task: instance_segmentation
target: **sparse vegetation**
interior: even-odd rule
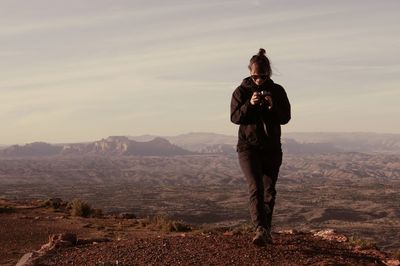
[[[159,216],[150,217],[140,220],[139,224],[140,226],[145,227],[152,230],[162,230],[166,232],[182,232],[191,231],[192,229],[190,226],[181,221],[177,221],[167,217],[163,215],[157,215]]]
[[[393,253],[393,257],[398,260],[400,260],[400,250],[398,250]]]
[[[348,239],[349,243],[354,246],[358,247],[363,250],[363,249],[367,249],[376,248],[376,244],[373,242],[369,240],[363,239],[356,236],[350,236]]]
[[[63,201],[61,198],[51,198],[47,200],[43,203],[43,206],[53,208],[55,210],[64,209],[67,205],[68,203]]]
[[[254,230],[254,226],[250,223],[242,223],[242,224],[232,227],[231,231],[232,231],[233,234],[241,234],[251,232],[255,231]]]
[[[200,230],[204,233],[217,234],[228,232],[232,233],[234,235],[238,235],[243,234],[254,231],[254,227],[250,222],[247,222],[243,223],[231,226],[217,226],[203,225]]]
[[[15,211],[15,208],[10,206],[0,206],[0,213],[11,213]]]
[[[67,209],[70,209],[72,216],[89,217],[95,217],[102,216],[102,210],[100,209],[95,209],[91,208],[89,204],[85,202],[80,199],[74,199],[74,200],[69,203],[68,202]]]
[[[195,156],[161,157],[62,157],[30,159],[0,160],[0,171],[6,182],[0,184],[0,195],[17,198],[21,200],[29,199],[38,195],[51,195],[65,199],[80,198],[103,209],[104,213],[115,212],[132,212],[138,217],[152,216],[158,213],[174,213],[186,223],[194,225],[240,221],[249,218],[248,205],[248,194],[245,181],[240,171],[236,156],[208,155]],[[300,228],[304,230],[331,227],[348,235],[353,234],[366,239],[373,239],[383,250],[393,252],[400,249],[400,226],[398,204],[400,202],[399,155],[371,154],[347,154],[294,156],[286,153],[277,186],[278,194],[273,223],[284,228]],[[326,210],[339,208],[351,209],[356,212],[357,216],[334,213]],[[138,227],[141,219],[120,222]],[[82,169],[74,172],[74,178],[64,178],[70,174],[65,169]],[[242,229],[226,228],[224,232],[237,233]],[[12,206],[5,199],[0,205]],[[70,213],[61,208],[54,211]],[[389,174],[385,177],[381,176],[382,171]],[[314,172],[322,175],[313,177]],[[352,173],[351,178],[346,175]],[[20,212],[19,206],[16,212]]]

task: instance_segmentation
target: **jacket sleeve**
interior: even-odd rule
[[[271,110],[272,116],[282,125],[286,124],[290,121],[291,117],[291,106],[286,93],[283,87],[279,86],[281,91],[280,95],[279,96],[273,103],[273,107]]]
[[[236,89],[232,95],[231,104],[231,112],[230,117],[232,122],[236,124],[246,124],[250,123],[251,117],[250,118],[251,115],[254,111],[255,107],[250,103],[250,99],[245,99],[242,94],[239,89]]]

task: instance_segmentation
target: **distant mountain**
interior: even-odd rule
[[[175,136],[162,136],[162,138],[168,139],[172,143],[184,149],[194,152],[206,152],[206,153],[210,150],[215,149],[211,146],[218,145],[230,145],[232,146],[236,145],[236,137],[232,136],[214,133],[198,132],[193,133],[182,134]],[[130,139],[137,141],[143,141],[157,137],[152,135],[142,135],[140,136],[129,136],[129,140]]]
[[[232,154],[236,153],[237,136],[212,133],[201,132],[197,133],[190,133],[173,136],[163,136],[172,143],[185,149],[195,152],[203,153],[226,154]],[[342,149],[337,147],[327,139],[327,142],[315,143],[303,143],[299,142],[294,139],[282,138],[282,146],[285,153],[294,154],[304,154],[327,153],[345,151]],[[149,138],[155,136],[147,135],[135,137],[131,136],[128,138],[137,140]]]
[[[156,137],[149,141],[141,142],[132,140],[125,136],[110,136],[108,138],[85,144],[77,144],[65,145],[61,154],[64,155],[108,155],[112,156],[143,155],[157,155],[161,156],[184,155],[192,154],[193,153],[170,143],[167,139]]]
[[[236,150],[237,137],[232,135],[226,135],[213,133],[199,132],[197,133],[190,133],[173,136],[163,136],[163,137],[151,135],[133,136],[112,136],[98,141],[82,143],[62,144],[50,144],[42,142],[36,142],[24,145],[14,145],[0,149],[0,156],[42,156],[65,155],[105,155],[109,156],[136,155],[159,155],[163,156],[174,155],[183,155],[197,153],[230,154],[234,154]],[[400,153],[400,134],[355,133],[314,133],[283,133],[282,146],[285,153],[292,154],[307,154],[341,152],[388,153]]]
[[[134,136],[127,136],[128,139],[133,140],[139,142],[146,142],[154,139],[158,137],[161,137],[169,140],[170,141],[169,137],[163,136],[159,136],[147,134],[146,135]]]
[[[372,153],[377,152],[400,153],[400,134],[359,133],[282,133],[282,142],[284,151],[293,154],[298,154],[302,153],[307,154],[338,152],[359,152]],[[184,134],[172,137],[164,137],[180,147],[193,151],[209,153],[213,151],[216,153],[221,153],[222,149],[217,149],[218,145],[231,145],[234,150],[238,139],[236,136],[211,133],[206,133],[192,133]]]
[[[179,146],[189,150],[195,151],[199,151],[204,148],[208,146],[219,145],[224,144],[233,146],[236,145],[237,137],[233,136],[214,133],[208,133],[201,132],[197,133],[191,133],[183,134],[172,137],[167,137],[171,142]]]
[[[0,150],[2,150],[10,146],[11,145],[0,145]]]
[[[294,133],[285,133],[284,137],[293,139],[300,143],[306,144],[307,143],[327,143],[335,147],[336,149],[344,151],[361,152],[381,152],[400,153],[400,134],[392,134],[370,133],[354,132],[356,133],[331,133],[327,132],[315,133],[308,132],[304,133]]]
[[[237,137],[235,136],[212,133],[206,133],[192,133],[184,134],[173,137],[166,137],[173,143],[186,149],[202,153],[214,153],[231,154],[236,152]],[[282,143],[284,152],[291,154],[304,154],[325,153],[343,151],[342,149],[338,148],[333,144],[328,142],[314,143],[301,143],[293,139],[283,138]]]
[[[123,155],[160,155],[164,156],[175,155],[188,155],[194,153],[189,151],[170,143],[168,140],[160,137],[157,137],[152,140],[147,142],[141,142],[131,141],[131,143],[128,147],[127,153]]]
[[[150,155],[159,156],[186,155],[193,154],[193,152],[188,151],[170,143],[167,139],[157,137],[152,140],[145,142],[140,142],[132,140],[124,136],[110,136],[108,138],[93,142],[85,143],[76,143],[60,145],[54,145],[41,142],[37,142],[21,146],[19,145],[14,145],[5,149],[0,151],[0,155],[7,157],[45,156],[66,155],[74,156],[75,155],[96,155],[119,156],[137,155],[148,156]]]
[[[21,146],[19,145],[13,145],[4,149],[0,151],[1,156],[14,157],[35,156],[51,156],[59,154],[61,152],[62,148],[61,146],[57,146],[53,145],[43,142],[35,142]]]

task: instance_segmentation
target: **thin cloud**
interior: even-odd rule
[[[354,118],[362,120],[351,129],[367,128],[370,121],[357,110],[365,108],[358,101],[369,102],[378,99],[375,119],[390,112],[400,115],[397,105],[392,99],[399,97],[396,91],[400,83],[399,57],[396,48],[400,40],[400,25],[397,13],[399,2],[355,1],[338,2],[334,1],[264,1],[224,1],[210,2],[188,1],[151,2],[141,1],[112,2],[99,0],[93,1],[56,3],[52,0],[24,3],[25,9],[20,8],[22,2],[2,1],[0,39],[2,46],[0,66],[2,102],[0,109],[2,120],[10,126],[1,135],[3,142],[13,142],[13,132],[20,131],[19,140],[30,138],[22,133],[32,131],[31,138],[41,135],[53,139],[67,135],[58,130],[46,128],[46,122],[58,128],[72,130],[72,135],[86,139],[96,135],[94,131],[131,132],[158,133],[165,135],[199,130],[206,131],[230,132],[234,127],[227,118],[231,93],[248,74],[247,66],[249,58],[261,47],[265,47],[273,65],[274,80],[285,87],[293,104],[294,119],[285,129],[299,131],[322,127],[326,130],[352,126],[336,118],[355,110]],[[382,125],[389,133],[400,129],[386,120]],[[11,122],[18,117],[18,127]],[[179,124],[179,128],[171,128],[170,124]],[[159,124],[152,120],[162,120]],[[352,107],[351,101],[357,101]],[[324,120],[324,111],[328,118]]]

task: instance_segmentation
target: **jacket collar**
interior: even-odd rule
[[[272,79],[267,79],[262,85],[258,86],[257,86],[251,78],[252,77],[245,77],[247,78],[243,79],[241,86],[242,86],[247,89],[249,89],[252,91],[259,91],[266,90],[270,91],[273,89],[274,85],[274,83]]]

